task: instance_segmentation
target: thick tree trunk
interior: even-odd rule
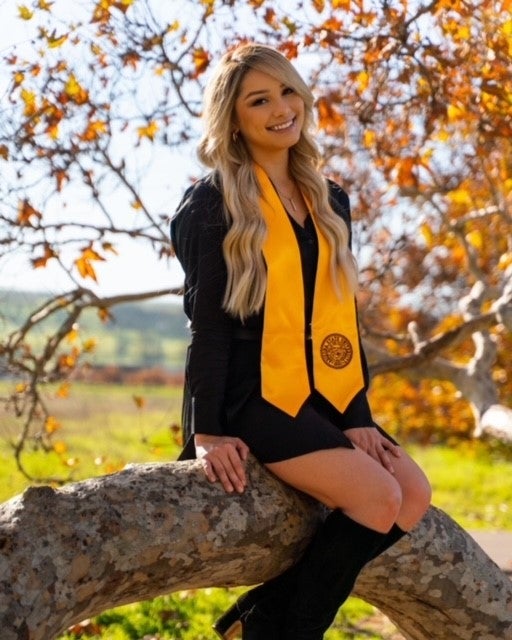
[[[2,640],[50,640],[70,625],[113,606],[152,598],[158,595],[189,588],[251,584],[274,576],[290,564],[302,551],[323,513],[312,501],[284,486],[251,458],[248,467],[250,485],[243,495],[226,495],[220,487],[206,482],[198,462],[134,465],[117,474],[76,483],[57,490],[46,487],[32,489],[0,506],[0,624]],[[364,569],[356,585],[357,595],[377,606],[393,620],[409,640],[490,640],[512,638],[512,591],[510,581],[465,532],[439,510],[432,508],[412,534]]]

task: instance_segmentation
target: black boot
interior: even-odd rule
[[[290,593],[294,592],[298,573],[298,564],[291,567],[276,577],[242,594],[237,600],[212,626],[222,640],[231,640],[242,634],[243,640],[282,640],[280,630],[286,612],[288,608]]]
[[[287,612],[290,606],[290,600],[297,587],[297,581],[302,565],[312,553],[308,549],[302,559],[295,565],[276,577],[244,593],[224,615],[219,618],[213,627],[217,634],[224,640],[232,640],[243,631],[242,640],[251,640],[260,638],[264,640],[282,640],[286,633],[285,628],[289,618]],[[395,524],[387,534],[372,533],[377,535],[379,541],[367,561],[376,557],[397,542],[405,533]],[[336,557],[346,552],[343,545],[344,537],[340,535]],[[343,523],[345,517],[350,522],[354,522],[345,516],[333,518]],[[314,539],[310,546],[324,544]],[[334,541],[335,549],[338,542]]]
[[[339,510],[334,510],[326,519],[300,562],[296,589],[290,601],[281,636],[283,640],[321,640],[334,619],[339,608],[349,595],[362,568],[377,553],[377,549],[382,548],[387,534],[378,532],[356,522]]]
[[[407,531],[402,530],[399,526],[395,523],[388,533],[385,536],[381,544],[377,546],[372,555],[370,559],[374,559],[388,549],[398,542],[401,538],[407,535]]]

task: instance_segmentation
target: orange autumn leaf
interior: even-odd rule
[[[264,15],[264,19],[266,23],[270,26],[274,28],[276,28],[276,14],[275,10],[271,8],[267,8]]]
[[[472,230],[466,234],[465,238],[468,243],[474,248],[478,250],[482,249],[483,245],[483,237],[481,232],[477,230]]]
[[[52,249],[50,245],[46,244],[44,247],[44,254],[36,258],[32,259],[32,266],[35,268],[44,268],[49,260],[57,257],[57,253]]]
[[[54,175],[56,182],[56,187],[58,192],[61,192],[64,181],[68,181],[69,177],[66,171],[61,169],[57,169],[59,170],[55,170]]]
[[[125,54],[122,57],[123,64],[126,66],[131,66],[135,71],[140,60],[140,55],[135,51],[130,51]]]
[[[73,348],[71,352],[60,355],[58,359],[58,365],[60,370],[67,369],[71,369],[75,366],[77,361],[77,357],[79,354],[79,349]]]
[[[83,278],[90,278],[97,282],[96,272],[92,264],[93,261],[104,261],[104,258],[91,247],[88,247],[83,250],[81,255],[74,263],[80,274]]]
[[[158,123],[154,121],[150,121],[146,126],[138,127],[137,131],[138,131],[139,138],[147,138],[154,141],[154,135],[158,132],[159,128]]]
[[[414,157],[405,157],[398,160],[397,183],[400,188],[412,188],[417,187],[418,183],[417,177],[415,173],[416,163]]]
[[[203,47],[194,49],[193,54],[193,59],[195,70],[194,77],[197,77],[204,72],[207,68],[209,64],[211,59],[210,55]]]
[[[324,10],[325,6],[325,0],[312,0],[312,4],[316,11],[320,13]]]
[[[71,386],[69,382],[62,382],[64,383],[60,384],[56,392],[56,397],[59,398],[64,399],[69,397],[70,392],[70,388]]]
[[[81,140],[87,142],[91,142],[99,139],[101,135],[105,134],[108,130],[106,121],[94,120],[88,123],[87,127],[83,133],[79,136]]]
[[[32,226],[32,218],[37,218],[39,221],[42,217],[42,214],[31,205],[27,199],[19,202],[18,210],[18,214],[17,223],[21,226]]]
[[[112,315],[108,309],[104,307],[100,307],[97,312],[99,317],[102,323],[103,322],[104,323],[112,319]]]
[[[91,22],[98,22],[105,23],[109,21],[110,17],[110,10],[113,3],[111,0],[100,0],[96,5],[92,17]]]
[[[60,455],[64,454],[67,450],[67,446],[65,442],[61,441],[58,441],[53,444],[53,450],[59,455]]]
[[[97,346],[97,340],[93,338],[90,338],[83,343],[83,351],[86,353],[93,353],[95,350]]]
[[[24,20],[30,20],[33,16],[33,11],[30,10],[27,6],[23,5],[19,5],[18,8],[18,13],[20,18]]]
[[[68,38],[68,34],[58,35],[57,36],[55,30],[51,35],[47,35],[46,39],[48,44],[49,48],[57,48],[59,47],[66,42],[67,38]]]
[[[4,159],[4,160],[8,160],[9,158],[9,152],[8,148],[5,144],[1,144],[3,145],[0,145],[0,157]]]
[[[428,223],[423,223],[420,228],[420,232],[426,244],[429,249],[434,246],[434,235],[432,229]]]
[[[512,266],[512,252],[506,252],[500,256],[498,267],[501,270],[506,270],[511,264]]]
[[[340,112],[336,110],[336,109],[330,100],[325,97],[321,97],[317,102],[318,118],[320,128],[327,129],[331,129],[340,125],[343,123],[343,118]]]
[[[80,105],[86,103],[89,97],[88,93],[80,84],[73,73],[68,77],[64,90],[67,97],[76,104]]]
[[[23,81],[25,77],[25,76],[24,72],[20,71],[18,71],[13,74],[13,79],[15,87],[16,86],[20,85]]]
[[[35,93],[27,90],[22,88],[21,94],[21,98],[25,106],[23,114],[28,117],[33,116],[37,111],[37,102]]]
[[[146,400],[143,396],[133,395],[132,398],[137,408],[140,409],[144,408],[146,404]]]
[[[48,416],[46,419],[44,427],[45,428],[45,432],[50,435],[52,434],[56,431],[61,428],[61,425],[57,419],[53,416]]]
[[[79,337],[79,332],[78,327],[74,327],[72,330],[67,333],[66,337],[66,341],[70,344],[76,343]]]
[[[102,247],[104,251],[108,251],[114,254],[115,255],[119,255],[118,252],[112,243],[108,242],[103,242],[102,245]]]
[[[96,273],[93,267],[89,261],[83,258],[80,258],[75,261],[75,264],[80,274],[84,278],[90,278],[97,282],[97,278]]]
[[[128,9],[131,5],[132,5],[134,0],[119,0],[113,4],[119,10],[125,14]]]

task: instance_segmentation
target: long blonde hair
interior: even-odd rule
[[[333,210],[329,202],[326,179],[319,172],[320,154],[312,136],[314,98],[310,90],[287,58],[271,47],[257,44],[244,44],[224,55],[214,73],[205,92],[204,109],[204,133],[198,147],[198,157],[204,165],[217,170],[220,180],[229,227],[223,246],[228,278],[223,304],[227,311],[242,319],[261,310],[264,301],[266,284],[266,270],[262,252],[266,228],[259,206],[260,191],[253,168],[253,161],[242,138],[234,138],[235,120],[235,104],[245,74],[252,69],[264,72],[295,91],[305,103],[305,118],[299,141],[289,150],[289,166],[291,174],[312,204],[318,226],[327,239],[331,250],[331,271],[334,283],[337,289],[336,270],[342,269],[352,290],[356,289],[357,270],[354,258],[348,247],[349,232],[345,223]]]

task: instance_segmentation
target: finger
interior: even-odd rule
[[[228,456],[231,467],[227,467],[230,474],[231,479],[235,485],[238,491],[243,491],[247,483],[245,469],[243,462],[245,460],[242,458],[237,448],[232,450],[228,450]]]
[[[245,487],[245,473],[239,457],[234,448],[229,447],[220,454],[219,457],[212,460],[216,474],[226,491],[231,492],[235,489],[241,493]],[[236,457],[233,462],[230,456],[231,452],[235,452]],[[237,465],[235,469],[235,464]]]
[[[201,458],[203,469],[208,480],[213,483],[217,480],[217,477],[209,460],[205,458]]]
[[[377,451],[378,460],[386,470],[387,470],[394,475],[394,468],[391,461],[390,457],[386,449],[381,445],[380,445]]]
[[[238,439],[237,440],[235,444],[235,445],[239,453],[242,460],[245,461],[247,460],[249,452],[250,452],[249,448],[242,440]]]
[[[231,493],[234,491],[234,487],[232,482],[231,482],[228,474],[220,461],[216,461],[215,466],[214,465],[216,476],[220,482],[226,492]]]
[[[397,458],[401,458],[401,449],[398,445],[394,445],[394,444],[388,441],[385,441],[384,448],[392,455]]]

